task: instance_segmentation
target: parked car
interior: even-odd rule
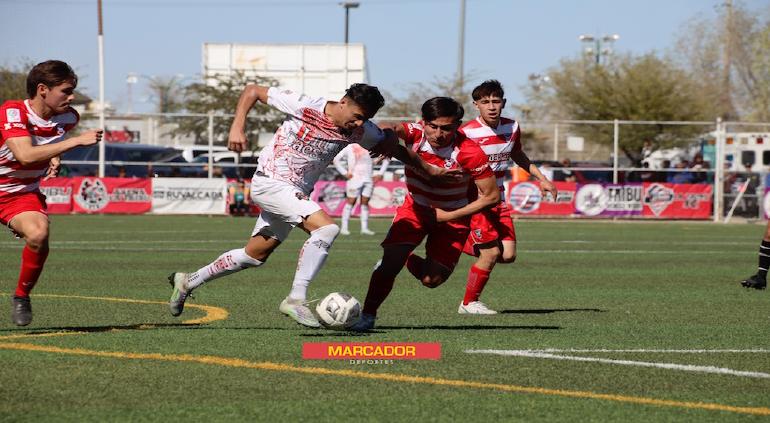
[[[220,168],[223,175],[229,178],[238,178],[236,177],[250,178],[253,174],[257,164],[260,151],[245,151],[239,154],[230,151],[214,153],[212,157],[216,172]],[[209,154],[202,154],[195,158],[194,163],[199,163],[203,166],[204,172],[207,172],[207,167],[209,159]]]
[[[105,161],[111,163],[105,164],[105,177],[118,177],[123,168],[126,177],[149,177],[158,176],[169,177],[173,176],[188,177],[203,177],[205,173],[201,166],[176,166],[172,164],[184,164],[188,163],[176,149],[168,147],[138,144],[105,144]],[[98,172],[98,163],[71,163],[84,161],[99,162],[99,145],[85,147],[80,147],[67,152],[62,157],[64,169],[62,173],[68,176],[95,176]],[[157,164],[130,164],[133,162],[154,162]]]

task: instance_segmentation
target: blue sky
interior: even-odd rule
[[[311,43],[342,42],[344,35],[344,10],[336,0],[104,0],[106,98],[120,111],[126,108],[126,76],[130,71],[146,75],[199,75],[201,71],[201,52],[203,42],[267,43]],[[509,100],[514,103],[523,102],[521,89],[530,73],[543,72],[563,58],[577,55],[582,47],[577,38],[580,34],[620,34],[614,49],[620,52],[644,53],[651,51],[664,52],[673,46],[676,35],[685,22],[696,15],[715,16],[719,0],[652,0],[640,1],[608,0],[556,1],[467,0],[466,21],[465,69],[478,77],[474,81],[496,77],[505,85]],[[453,75],[457,69],[459,0],[360,0],[361,7],[351,10],[350,41],[366,44],[370,82],[398,96],[412,82],[425,82]],[[0,34],[4,40],[0,55],[0,65],[15,65],[25,58],[37,62],[51,58],[65,60],[73,66],[81,77],[80,88],[95,99],[98,95],[97,27],[96,0],[0,0]],[[134,90],[134,110],[149,111],[148,90],[140,84]],[[744,0],[743,4],[753,10],[770,10],[770,0]]]

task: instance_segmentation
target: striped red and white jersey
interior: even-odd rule
[[[488,160],[490,166],[494,172],[497,179],[497,183],[501,193],[504,191],[504,179],[509,167],[511,161],[511,157],[513,152],[521,151],[520,130],[518,123],[514,120],[502,117],[499,125],[495,128],[491,128],[483,121],[481,117],[468,122],[460,127],[459,131],[469,139],[476,143],[486,153]]]
[[[41,178],[46,172],[49,165],[48,161],[30,164],[25,166],[18,162],[5,142],[9,139],[19,137],[30,137],[33,146],[45,145],[60,142],[66,138],[66,133],[76,126],[79,120],[79,114],[70,107],[68,111],[53,116],[47,120],[40,117],[32,110],[28,100],[8,100],[0,106],[0,198],[9,194],[34,191],[38,190]]]
[[[422,160],[431,165],[448,169],[463,169],[462,179],[456,182],[447,184],[438,184],[430,182],[426,176],[420,171],[411,167],[406,167],[405,172],[408,190],[415,203],[423,206],[451,210],[461,208],[469,203],[469,198],[477,193],[477,188],[471,181],[492,177],[493,173],[489,166],[486,156],[479,146],[465,137],[461,133],[457,135],[455,142],[445,147],[435,148],[429,144],[424,134],[422,123],[402,123],[406,133],[405,142],[407,147],[418,153]]]

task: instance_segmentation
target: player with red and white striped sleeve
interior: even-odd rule
[[[495,174],[499,191],[499,202],[495,207],[481,211],[471,218],[471,230],[464,248],[465,253],[478,257],[477,261],[470,268],[467,280],[465,296],[458,309],[459,314],[497,314],[478,299],[484,288],[496,263],[513,263],[516,258],[516,237],[510,210],[505,200],[504,189],[504,178],[512,160],[539,180],[542,194],[550,193],[555,200],[558,192],[554,186],[529,159],[522,149],[520,138],[521,131],[518,122],[501,116],[506,102],[501,84],[495,80],[487,80],[472,90],[472,97],[479,114],[477,118],[465,124],[458,130],[475,143],[486,153],[490,166]]]
[[[45,196],[41,194],[39,187],[40,179],[54,177],[58,174],[60,154],[77,147],[95,144],[101,140],[102,131],[90,131],[68,139],[65,134],[76,126],[80,116],[70,105],[74,97],[74,90],[77,84],[77,77],[71,67],[62,61],[51,60],[37,64],[30,70],[26,82],[28,100],[8,100],[0,106],[0,222],[26,241],[22,254],[21,267],[16,290],[12,298],[12,321],[19,326],[28,325],[33,318],[29,296],[41,273],[48,254],[49,221],[46,212]]]
[[[425,102],[422,107],[422,121],[418,123],[403,123],[393,128],[406,145],[418,154],[423,161],[435,167],[461,170],[461,178],[455,181],[442,183],[432,182],[419,171],[411,167],[406,167],[408,195],[398,210],[383,244],[383,259],[372,274],[361,318],[350,330],[363,331],[373,329],[376,312],[392,289],[396,277],[404,266],[425,286],[435,288],[444,282],[451,274],[460,256],[470,228],[470,216],[499,202],[499,193],[494,174],[489,166],[486,155],[476,144],[457,132],[464,113],[462,106],[453,99],[446,97],[436,97]],[[411,253],[426,238],[426,258]],[[472,202],[468,195],[472,192],[476,197]]]

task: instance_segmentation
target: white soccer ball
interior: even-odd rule
[[[340,292],[334,292],[329,294],[318,303],[316,307],[316,313],[321,324],[327,328],[337,330],[343,330],[353,325],[360,319],[361,313],[361,304],[356,298],[349,294]]]

